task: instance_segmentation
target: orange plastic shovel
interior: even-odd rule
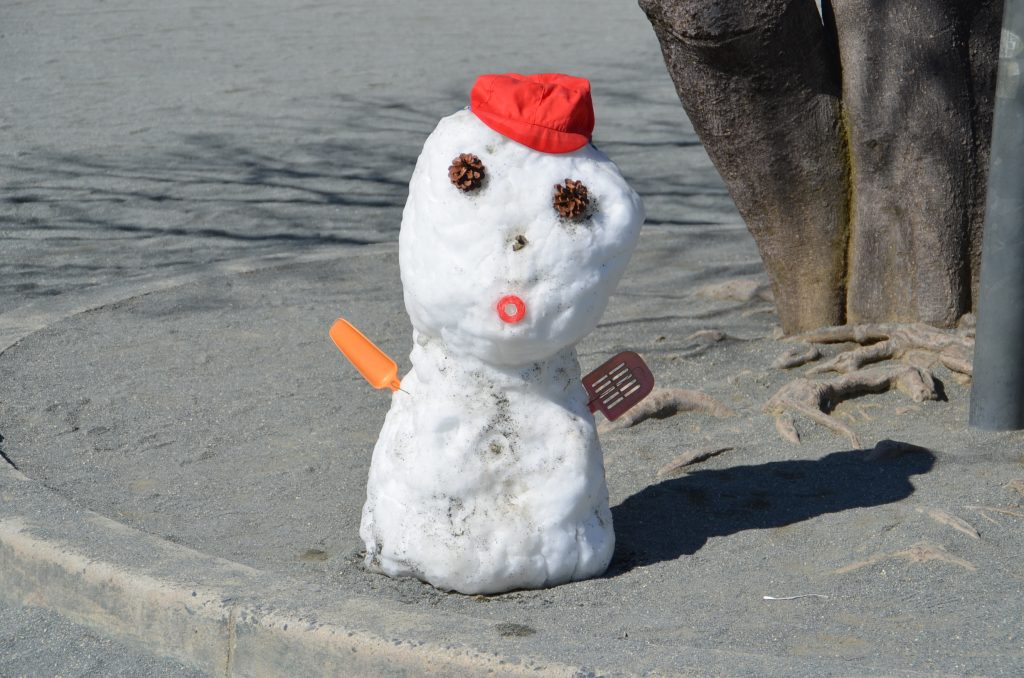
[[[400,381],[397,375],[398,369],[397,364],[350,323],[342,318],[338,318],[330,328],[330,336],[337,347],[374,388],[390,388],[393,392],[400,389]]]

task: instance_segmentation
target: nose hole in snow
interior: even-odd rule
[[[525,236],[521,235],[517,235],[513,241],[512,247],[513,251],[518,251],[524,248],[528,243],[528,241]]]

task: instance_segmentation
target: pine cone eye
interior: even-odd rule
[[[564,185],[556,183],[553,201],[553,206],[560,216],[566,219],[574,221],[582,221],[586,216],[590,201],[587,187],[580,181],[576,181],[566,178]]]
[[[485,169],[483,163],[477,156],[467,153],[462,153],[453,160],[448,172],[449,180],[460,190],[464,192],[470,192],[480,188],[485,177]]]

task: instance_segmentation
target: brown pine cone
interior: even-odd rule
[[[452,183],[463,192],[469,192],[479,189],[483,182],[485,175],[484,165],[478,157],[472,154],[462,153],[452,161],[448,171],[448,175]]]
[[[567,178],[564,185],[556,183],[553,204],[557,212],[564,218],[576,221],[582,220],[586,215],[589,204],[588,188],[580,181],[574,181]]]

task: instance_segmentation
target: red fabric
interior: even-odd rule
[[[579,149],[590,141],[594,125],[594,117],[589,80],[561,74],[545,74],[523,75],[510,73],[482,75],[478,77],[471,91],[471,110],[485,124],[499,133],[533,149],[548,153],[565,153]]]

